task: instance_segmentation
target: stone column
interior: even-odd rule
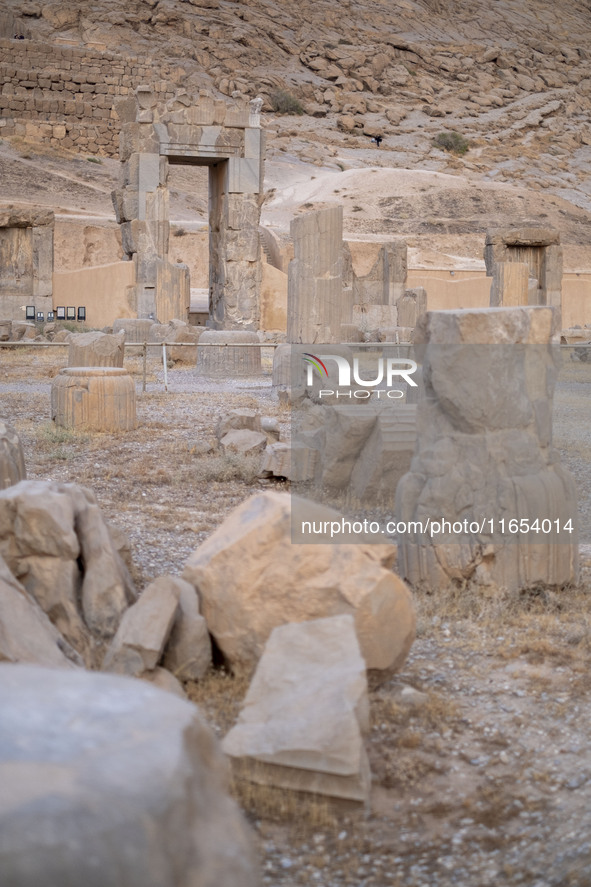
[[[343,287],[342,228],[343,210],[341,205],[335,205],[324,209],[304,214],[292,220],[290,228],[294,246],[294,258],[288,266],[288,283],[287,340],[292,343],[333,343],[340,341],[340,327],[342,322],[349,322],[350,318],[343,317]]]
[[[384,246],[384,263],[385,267],[384,280],[387,287],[387,291],[384,295],[384,304],[394,305],[403,294],[406,288],[407,278],[407,245],[405,241],[390,242]]]
[[[417,443],[410,472],[401,479],[396,494],[396,519],[407,524],[407,532],[400,535],[398,553],[399,574],[417,587],[435,589],[455,583],[502,587],[512,590],[542,585],[559,586],[578,580],[577,494],[574,479],[561,465],[552,444],[552,402],[560,351],[551,345],[559,327],[559,312],[549,307],[519,307],[426,312],[417,331],[423,354],[424,397],[418,402]]]
[[[510,307],[528,305],[529,279],[529,267],[527,263],[517,262],[495,262],[493,266],[493,280],[490,295],[490,307]]]

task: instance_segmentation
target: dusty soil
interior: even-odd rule
[[[564,589],[541,589],[525,594],[448,592],[416,597],[419,633],[403,672],[370,694],[372,726],[368,745],[374,780],[370,812],[330,809],[323,804],[235,786],[260,843],[264,884],[383,887],[433,885],[558,887],[591,884],[591,759],[588,746],[591,717],[588,674],[591,663],[591,499],[589,434],[591,366],[567,361],[559,382],[555,406],[555,444],[577,479],[585,538],[580,585]],[[269,485],[256,477],[256,466],[245,460],[228,461],[208,449],[219,417],[232,407],[254,407],[279,419],[284,435],[289,433],[289,412],[280,408],[271,391],[267,354],[267,375],[224,386],[198,379],[192,366],[169,370],[169,391],[164,391],[161,365],[149,361],[146,393],[141,393],[141,359],[130,356],[125,363],[137,379],[139,428],[125,435],[74,434],[54,428],[49,419],[50,380],[66,360],[65,348],[0,350],[0,413],[15,425],[23,441],[29,477],[83,483],[93,489],[106,517],[123,528],[131,538],[138,587],[164,572],[180,572],[189,553],[247,496]],[[200,684],[186,687],[221,737],[234,721],[248,682],[219,668]]]

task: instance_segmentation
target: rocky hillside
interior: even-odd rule
[[[95,3],[25,0],[5,0],[4,6],[14,16],[9,28],[32,39],[143,57],[170,64],[175,85],[194,93],[203,88],[232,97],[263,95],[269,159],[340,169],[382,167],[450,173],[469,181],[516,184],[520,189],[551,192],[568,207],[579,207],[570,220],[581,230],[580,244],[586,244],[591,200],[591,3],[587,0],[537,0],[526,5],[520,0],[344,0],[230,2],[225,0],[99,0]],[[421,201],[422,232],[431,232],[438,210]],[[412,200],[410,206],[397,205],[393,218],[417,217],[418,207]],[[477,199],[468,211],[485,225],[488,207]],[[378,134],[384,138],[379,150],[370,139]],[[544,222],[543,209],[535,217],[539,224]],[[453,205],[446,211],[453,222]]]

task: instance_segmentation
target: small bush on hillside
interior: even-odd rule
[[[433,139],[433,143],[436,147],[451,153],[462,155],[466,153],[469,149],[469,141],[458,132],[441,132]]]
[[[299,100],[286,90],[281,89],[277,89],[269,96],[271,105],[274,111],[281,114],[293,114],[300,115],[304,114],[304,109]]]

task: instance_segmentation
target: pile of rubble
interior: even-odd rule
[[[247,500],[189,557],[181,576],[161,575],[138,594],[131,577],[128,541],[105,522],[92,491],[75,484],[19,479],[20,445],[11,427],[6,425],[0,457],[5,488],[0,491],[0,659],[14,663],[31,663],[70,670],[97,670],[142,679],[184,698],[183,682],[201,680],[212,666],[212,640],[231,672],[255,673],[241,719],[228,738],[227,750],[241,773],[246,767],[256,781],[368,802],[370,779],[362,740],[367,728],[367,675],[378,683],[402,667],[414,638],[415,618],[411,594],[394,572],[395,547],[366,541],[302,546],[292,543],[292,497],[286,493],[262,492]],[[219,444],[228,450],[247,436],[258,436],[260,446],[279,431],[251,410],[231,412],[218,426]],[[298,502],[315,517],[334,518],[336,513],[313,503]],[[261,732],[269,705],[274,712],[273,724]]]

